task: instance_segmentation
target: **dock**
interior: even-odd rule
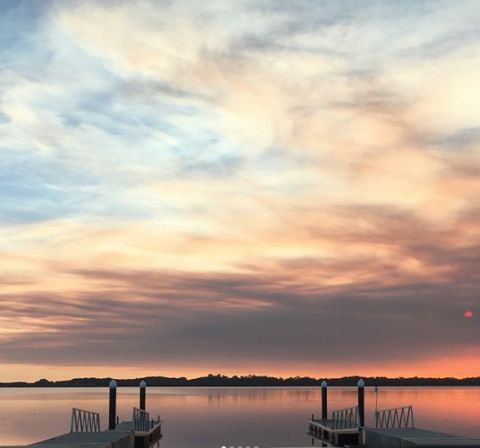
[[[444,447],[457,448],[480,448],[480,438],[470,438],[458,435],[428,430],[415,427],[413,409],[412,405],[376,411],[374,417],[375,427],[369,427],[365,425],[365,413],[364,384],[361,379],[358,384],[358,405],[352,407],[333,411],[330,417],[328,413],[327,386],[326,382],[322,382],[322,418],[313,417],[307,420],[307,434],[312,437],[312,446],[316,441],[325,447],[338,447],[351,448],[355,447],[374,448],[440,448]]]
[[[480,439],[476,439],[450,434],[415,428],[364,428],[366,448],[405,448],[414,447],[432,448],[439,447],[474,448],[480,447]]]
[[[159,417],[155,419],[151,419],[149,414],[146,410],[146,384],[142,381],[140,385],[140,401],[139,408],[134,407],[132,411],[132,420],[120,422],[116,414],[117,383],[112,380],[109,389],[109,422],[108,429],[101,430],[100,413],[74,408],[72,410],[70,432],[55,436],[48,439],[31,444],[23,448],[145,448],[158,447],[162,436],[162,422]]]
[[[31,448],[149,448],[158,444],[162,436],[161,431],[161,421],[149,422],[148,427],[139,428],[135,426],[133,421],[117,423],[115,430],[108,430],[92,432],[87,431],[79,432],[70,432],[27,446]]]
[[[68,433],[51,438],[28,446],[32,448],[131,448],[135,447],[134,434],[130,431],[101,431],[103,432],[79,433]]]
[[[312,438],[314,440],[318,440],[326,444],[323,446],[333,446],[342,447],[346,445],[359,445],[360,433],[358,426],[352,426],[346,421],[340,421],[333,419],[307,419],[308,427],[308,433]]]

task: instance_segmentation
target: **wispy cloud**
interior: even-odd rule
[[[139,364],[210,370],[226,362],[244,371],[284,371],[326,369],[342,373],[367,361],[382,373],[382,366],[405,364],[407,371],[438,368],[438,374],[462,372],[461,362],[477,350],[477,321],[462,319],[464,309],[476,310],[478,284],[480,160],[478,79],[480,75],[477,2],[416,2],[307,2],[146,2],[42,2],[42,6],[21,2],[2,3],[0,42],[0,239],[2,320],[0,357],[4,363],[78,365],[120,364],[127,356],[137,358]],[[448,372],[438,360],[447,349],[459,354]]]

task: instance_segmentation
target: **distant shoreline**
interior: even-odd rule
[[[320,387],[322,381],[326,380],[329,386],[356,386],[360,376],[354,376],[335,378],[321,378],[299,377],[282,378],[252,375],[246,376],[235,376],[229,377],[222,375],[209,375],[202,377],[189,379],[185,377],[145,377],[130,379],[116,379],[118,386],[123,387],[136,387],[142,379],[151,387]],[[474,386],[480,386],[480,377],[459,378],[447,377],[441,378],[419,377],[400,377],[396,378],[380,377],[361,377],[365,382],[366,386],[391,387],[403,387]],[[33,382],[20,382],[22,381],[0,383],[1,388],[34,388],[85,387],[107,387],[112,378],[77,378],[68,380],[52,381],[44,379]]]

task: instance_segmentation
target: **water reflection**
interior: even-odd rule
[[[306,436],[305,418],[313,413],[320,415],[320,388],[149,388],[147,394],[147,406],[153,416],[160,415],[164,422],[164,438],[160,446],[166,448],[240,446],[308,446],[311,440]],[[0,389],[0,424],[1,444],[27,444],[68,430],[71,407],[76,407],[100,412],[103,427],[107,422],[108,389],[99,388],[59,388],[55,389]],[[381,388],[377,395],[379,409],[414,404],[416,426],[450,432],[453,427],[458,433],[480,437],[480,388]],[[329,388],[329,410],[356,405],[357,394],[355,388]],[[138,388],[118,388],[118,413],[121,419],[130,419],[131,408],[138,405]],[[372,423],[375,404],[375,392],[367,387],[366,393],[367,415],[367,425]]]

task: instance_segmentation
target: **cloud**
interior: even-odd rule
[[[147,366],[153,358],[166,360],[169,365],[185,365],[203,367],[224,362],[234,366],[255,363],[254,371],[264,370],[273,364],[291,368],[313,363],[320,368],[327,356],[330,364],[389,363],[404,359],[419,362],[441,356],[446,350],[460,353],[475,349],[478,336],[477,327],[464,325],[463,309],[475,309],[477,301],[479,242],[464,244],[462,231],[431,230],[415,217],[376,208],[360,215],[357,209],[344,210],[344,227],[335,226],[331,231],[340,232],[333,235],[323,228],[309,229],[311,246],[322,240],[336,240],[336,250],[342,251],[342,257],[279,258],[275,261],[259,259],[241,267],[239,272],[189,272],[181,270],[91,269],[52,265],[52,271],[77,278],[81,289],[54,293],[46,292],[2,294],[3,319],[17,323],[14,327],[3,331],[1,356],[4,362],[23,363],[44,363],[46,358],[58,364],[109,364],[122,364],[127,357]],[[475,219],[476,211],[456,222],[458,229]]]
[[[479,75],[476,3],[422,2],[406,6],[397,2],[366,2],[360,9],[356,2],[206,2],[194,5],[180,0],[172,2],[47,2],[42,7],[8,4],[1,35],[0,110],[0,252],[3,307],[0,358],[12,364],[56,362],[60,365],[116,363],[130,356],[147,366],[153,355],[173,368],[189,364],[208,370],[224,363],[269,369],[349,366],[367,361],[380,367],[403,360],[412,370],[424,360],[431,367],[449,349],[468,360],[476,350],[477,329],[462,319],[464,309],[475,309],[479,250],[478,199],[480,192],[479,101],[476,85]]]

